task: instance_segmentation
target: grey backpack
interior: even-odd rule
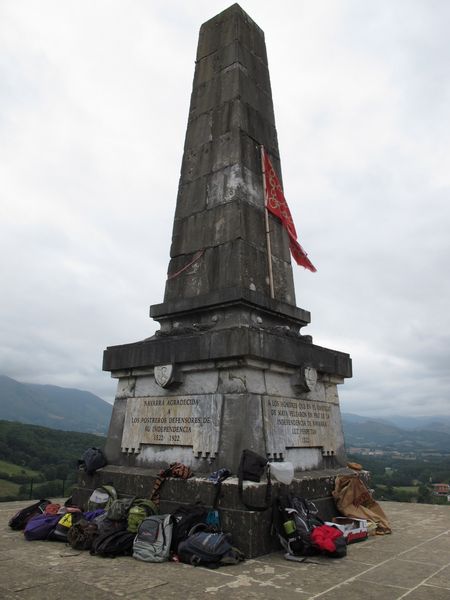
[[[87,506],[87,511],[93,511],[102,508],[108,510],[113,501],[117,499],[117,493],[115,489],[112,485],[103,485],[93,491],[88,501]]]
[[[133,557],[139,560],[150,562],[162,562],[168,560],[170,553],[170,549],[172,537],[173,521],[171,514],[163,515],[152,515],[144,519],[139,526],[138,531],[133,543]]]
[[[119,498],[112,501],[107,511],[107,518],[114,521],[119,521],[126,520],[131,506],[133,502],[134,498]]]

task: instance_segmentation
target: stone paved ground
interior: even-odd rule
[[[372,600],[450,600],[450,507],[386,502],[382,504],[391,521],[394,532],[389,536],[370,538],[366,541],[350,545],[347,557],[339,560],[319,559],[319,564],[300,564],[286,561],[280,552],[247,561],[238,566],[224,567],[215,571],[175,563],[147,564],[130,558],[104,559],[90,556],[87,552],[77,552],[57,542],[26,542],[21,533],[11,531],[6,523],[18,508],[29,503],[0,503],[0,598],[7,600],[113,600],[118,597],[129,600],[166,599],[193,600],[207,598],[214,600],[250,599],[254,598],[274,600],[292,599],[351,600],[357,599]]]

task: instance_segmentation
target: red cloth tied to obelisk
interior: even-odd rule
[[[293,257],[297,264],[304,267],[312,272],[316,272],[316,269],[307,256],[307,255],[297,240],[297,232],[279,180],[267,153],[263,148],[264,171],[265,181],[265,190],[266,196],[265,200],[268,211],[280,219],[289,236],[290,250]]]

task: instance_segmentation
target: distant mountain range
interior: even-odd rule
[[[22,423],[38,425],[55,429],[99,434],[103,435],[107,433],[112,410],[112,406],[97,396],[89,392],[76,389],[65,388],[51,385],[44,385],[21,383],[6,376],[0,375],[0,420],[15,421]]]
[[[416,416],[418,417],[396,415],[385,417],[373,417],[363,416],[351,413],[342,413],[342,419],[349,424],[368,422],[374,422],[390,424],[402,429],[408,430],[421,429],[442,431],[450,433],[450,415]]]
[[[56,386],[21,383],[6,376],[0,375],[0,420],[13,421],[68,431],[73,431],[106,435],[112,411],[111,405],[90,392]],[[391,416],[377,419],[350,413],[342,413],[343,428],[347,447],[386,448],[405,452],[427,450],[442,452],[450,452],[450,416],[413,417]]]
[[[342,418],[345,439],[347,448],[354,447],[388,449],[405,452],[433,451],[437,452],[450,453],[450,416],[412,417],[395,416],[377,419],[353,414],[343,413]]]

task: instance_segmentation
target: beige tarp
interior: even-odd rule
[[[384,534],[391,533],[391,528],[387,517],[379,504],[373,498],[369,490],[357,474],[353,475],[343,475],[336,478],[333,496],[338,509],[343,515],[361,519],[365,519],[376,524],[376,534]]]

